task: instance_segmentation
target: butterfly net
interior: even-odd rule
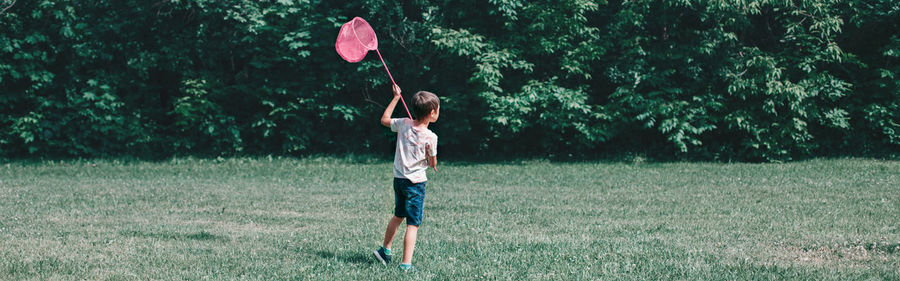
[[[336,49],[339,55],[348,62],[357,62],[362,60],[368,51],[377,49],[377,38],[374,31],[368,23],[363,19],[357,16],[353,19],[342,26],[336,41]]]

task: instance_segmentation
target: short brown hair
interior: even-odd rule
[[[424,118],[430,114],[432,110],[436,110],[440,106],[440,102],[438,97],[433,93],[426,91],[419,91],[414,95],[413,108],[413,112],[416,119]]]

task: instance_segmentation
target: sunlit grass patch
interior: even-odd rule
[[[379,244],[393,206],[390,163],[326,158],[307,159],[177,159],[158,163],[140,162],[90,161],[10,163],[0,168],[0,279],[202,279],[391,280],[403,278],[450,280],[487,279],[515,280],[672,279],[812,279],[817,280],[900,279],[900,162],[859,159],[814,160],[784,164],[642,163],[559,163],[535,161],[501,163],[444,163],[439,172],[429,174],[423,223],[413,263],[421,270],[412,277],[376,263],[370,254]],[[402,253],[402,229],[395,244],[396,256]]]

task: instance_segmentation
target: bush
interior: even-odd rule
[[[382,54],[407,96],[421,89],[436,92],[442,99],[442,119],[432,127],[441,137],[442,155],[596,155],[620,150],[686,159],[781,161],[844,151],[851,154],[896,150],[900,145],[900,105],[898,13],[892,1],[750,1],[729,3],[718,1],[522,1],[510,0],[437,2],[429,1],[360,1],[353,3],[295,0],[263,1],[218,1],[198,0],[73,2],[48,0],[18,2],[0,16],[0,157],[36,156],[195,155],[354,153],[389,153],[393,136],[376,123],[391,93],[380,61],[371,57],[353,65],[338,58],[333,46],[339,26],[354,16],[364,16],[376,29]]]

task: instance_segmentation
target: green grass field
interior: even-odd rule
[[[231,159],[222,161],[183,159],[155,163],[104,161],[5,163],[0,167],[0,280],[54,280],[58,279],[121,280],[147,279],[356,280],[434,279],[439,280],[591,280],[624,279],[757,280],[782,279],[837,280],[900,280],[900,162],[859,159],[817,160],[781,164],[649,163],[555,163],[539,161],[512,162],[504,164],[443,163],[438,173],[429,172],[424,218],[413,262],[420,271],[410,275],[376,263],[370,254],[379,244],[392,210],[391,169],[390,162],[323,159]],[[398,258],[402,248],[403,227],[393,247]]]

